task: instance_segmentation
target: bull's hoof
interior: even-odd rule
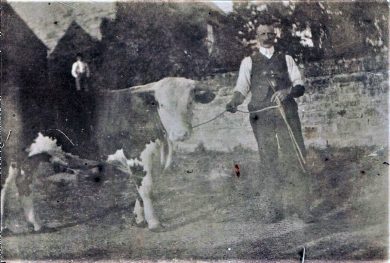
[[[147,228],[148,226],[148,224],[144,220],[140,222],[137,222],[136,218],[134,215],[131,220],[131,226],[134,226],[140,228]]]
[[[43,226],[38,230],[36,230],[32,233],[36,234],[51,233],[57,231],[57,229],[56,228],[46,227],[48,226]]]
[[[166,229],[163,225],[159,223],[159,224],[152,227],[149,227],[149,230],[152,232],[156,232],[156,233],[160,232],[164,232]]]
[[[319,218],[309,212],[305,211],[305,212],[298,214],[298,218],[302,220],[305,224],[310,224],[317,223],[319,220]]]
[[[268,211],[264,216],[261,221],[265,224],[273,224],[278,223],[285,219],[285,217],[284,213],[280,210],[275,210],[273,211]]]
[[[143,221],[139,223],[138,223],[134,221],[135,222],[131,224],[134,226],[140,228],[147,228],[148,225],[147,224],[145,221]]]

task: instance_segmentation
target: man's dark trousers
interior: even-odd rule
[[[260,160],[260,168],[262,180],[262,190],[265,197],[264,201],[269,208],[270,217],[283,217],[287,214],[296,213],[300,215],[307,213],[309,203],[307,199],[309,189],[307,176],[301,169],[295,149],[286,124],[278,108],[250,114],[250,122],[257,141]],[[272,95],[276,90],[289,89],[292,85],[289,79],[285,57],[285,54],[279,53],[275,53],[270,60],[263,55],[258,54],[252,57],[252,65],[251,88],[252,98],[248,106],[249,111],[254,111],[277,104],[270,102]],[[289,96],[282,104],[287,120],[302,153],[305,155],[305,148],[302,133],[297,104],[293,98]],[[273,82],[276,86],[270,86]]]
[[[89,91],[88,82],[88,78],[86,73],[79,73],[79,74],[76,79],[76,90],[79,91],[83,90],[85,91]]]

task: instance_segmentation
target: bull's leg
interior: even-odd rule
[[[127,163],[130,165],[131,173],[132,178],[138,189],[140,187],[143,179],[146,174],[146,173],[143,166],[141,162],[136,159],[132,159]],[[144,214],[144,209],[141,196],[140,195],[138,191],[135,204],[133,212],[134,214],[134,222],[137,226],[141,227],[145,227],[146,225]]]
[[[145,220],[143,213],[143,207],[139,198],[137,198],[135,204],[133,213],[135,214],[135,222],[137,225],[141,225]]]
[[[5,208],[6,202],[9,202],[8,198],[9,200],[10,189],[13,183],[15,188],[16,188],[15,182],[19,172],[19,168],[18,170],[16,162],[12,162],[10,166],[8,171],[8,175],[3,188],[1,192],[1,229],[3,230],[5,227],[5,223],[4,218],[5,214]]]
[[[34,231],[40,231],[42,227],[40,223],[39,224],[36,218],[33,202],[33,200],[30,195],[26,197],[22,197],[21,203],[22,201],[23,205],[23,208],[25,216],[27,222],[33,225],[34,229]]]
[[[26,221],[32,224],[34,228],[34,231],[39,231],[41,228],[42,227],[40,223],[38,223],[38,221],[36,217],[35,212],[33,200],[33,193],[28,194],[30,195],[22,196],[20,197],[20,201],[22,205]],[[21,174],[22,176],[26,176],[24,170],[21,170]]]
[[[140,195],[143,201],[144,207],[144,213],[145,219],[148,224],[148,228],[150,229],[154,229],[160,227],[160,223],[155,213],[152,202],[151,198],[152,184],[152,178],[151,174],[148,173],[143,180],[139,190]]]
[[[144,208],[144,213],[145,219],[148,224],[148,228],[152,230],[160,227],[160,223],[155,213],[152,202],[151,197],[153,182],[152,177],[156,175],[161,169],[160,154],[160,150],[161,144],[159,140],[158,140],[147,145],[145,149],[141,154],[141,160],[144,167],[144,170],[146,173],[145,177],[143,178],[140,186],[138,190],[143,202]]]

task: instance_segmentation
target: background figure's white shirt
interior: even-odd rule
[[[250,87],[252,64],[252,59],[248,56],[243,59],[240,66],[239,74],[236,85],[234,90],[239,92],[246,97],[250,91]],[[292,57],[286,54],[286,62],[288,70],[289,77],[291,82],[292,82],[292,86],[299,85],[303,85],[304,83],[301,76],[299,69]],[[271,58],[274,52],[274,47],[269,48],[265,48],[260,46],[259,50],[261,54],[265,56],[269,59]]]
[[[80,61],[76,61],[72,66],[72,72],[71,70],[72,76],[76,78],[80,73],[86,73],[88,77],[89,75],[89,69],[87,63]]]

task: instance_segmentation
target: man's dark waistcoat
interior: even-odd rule
[[[273,105],[270,101],[273,93],[278,90],[285,89],[290,89],[292,85],[289,77],[285,54],[280,52],[275,52],[271,58],[269,59],[261,53],[258,53],[252,56],[251,87],[252,98],[250,103],[248,105],[250,109],[258,109]],[[286,101],[286,104],[295,103],[294,99],[291,98]],[[275,85],[272,89],[270,83],[271,82],[275,84]]]

